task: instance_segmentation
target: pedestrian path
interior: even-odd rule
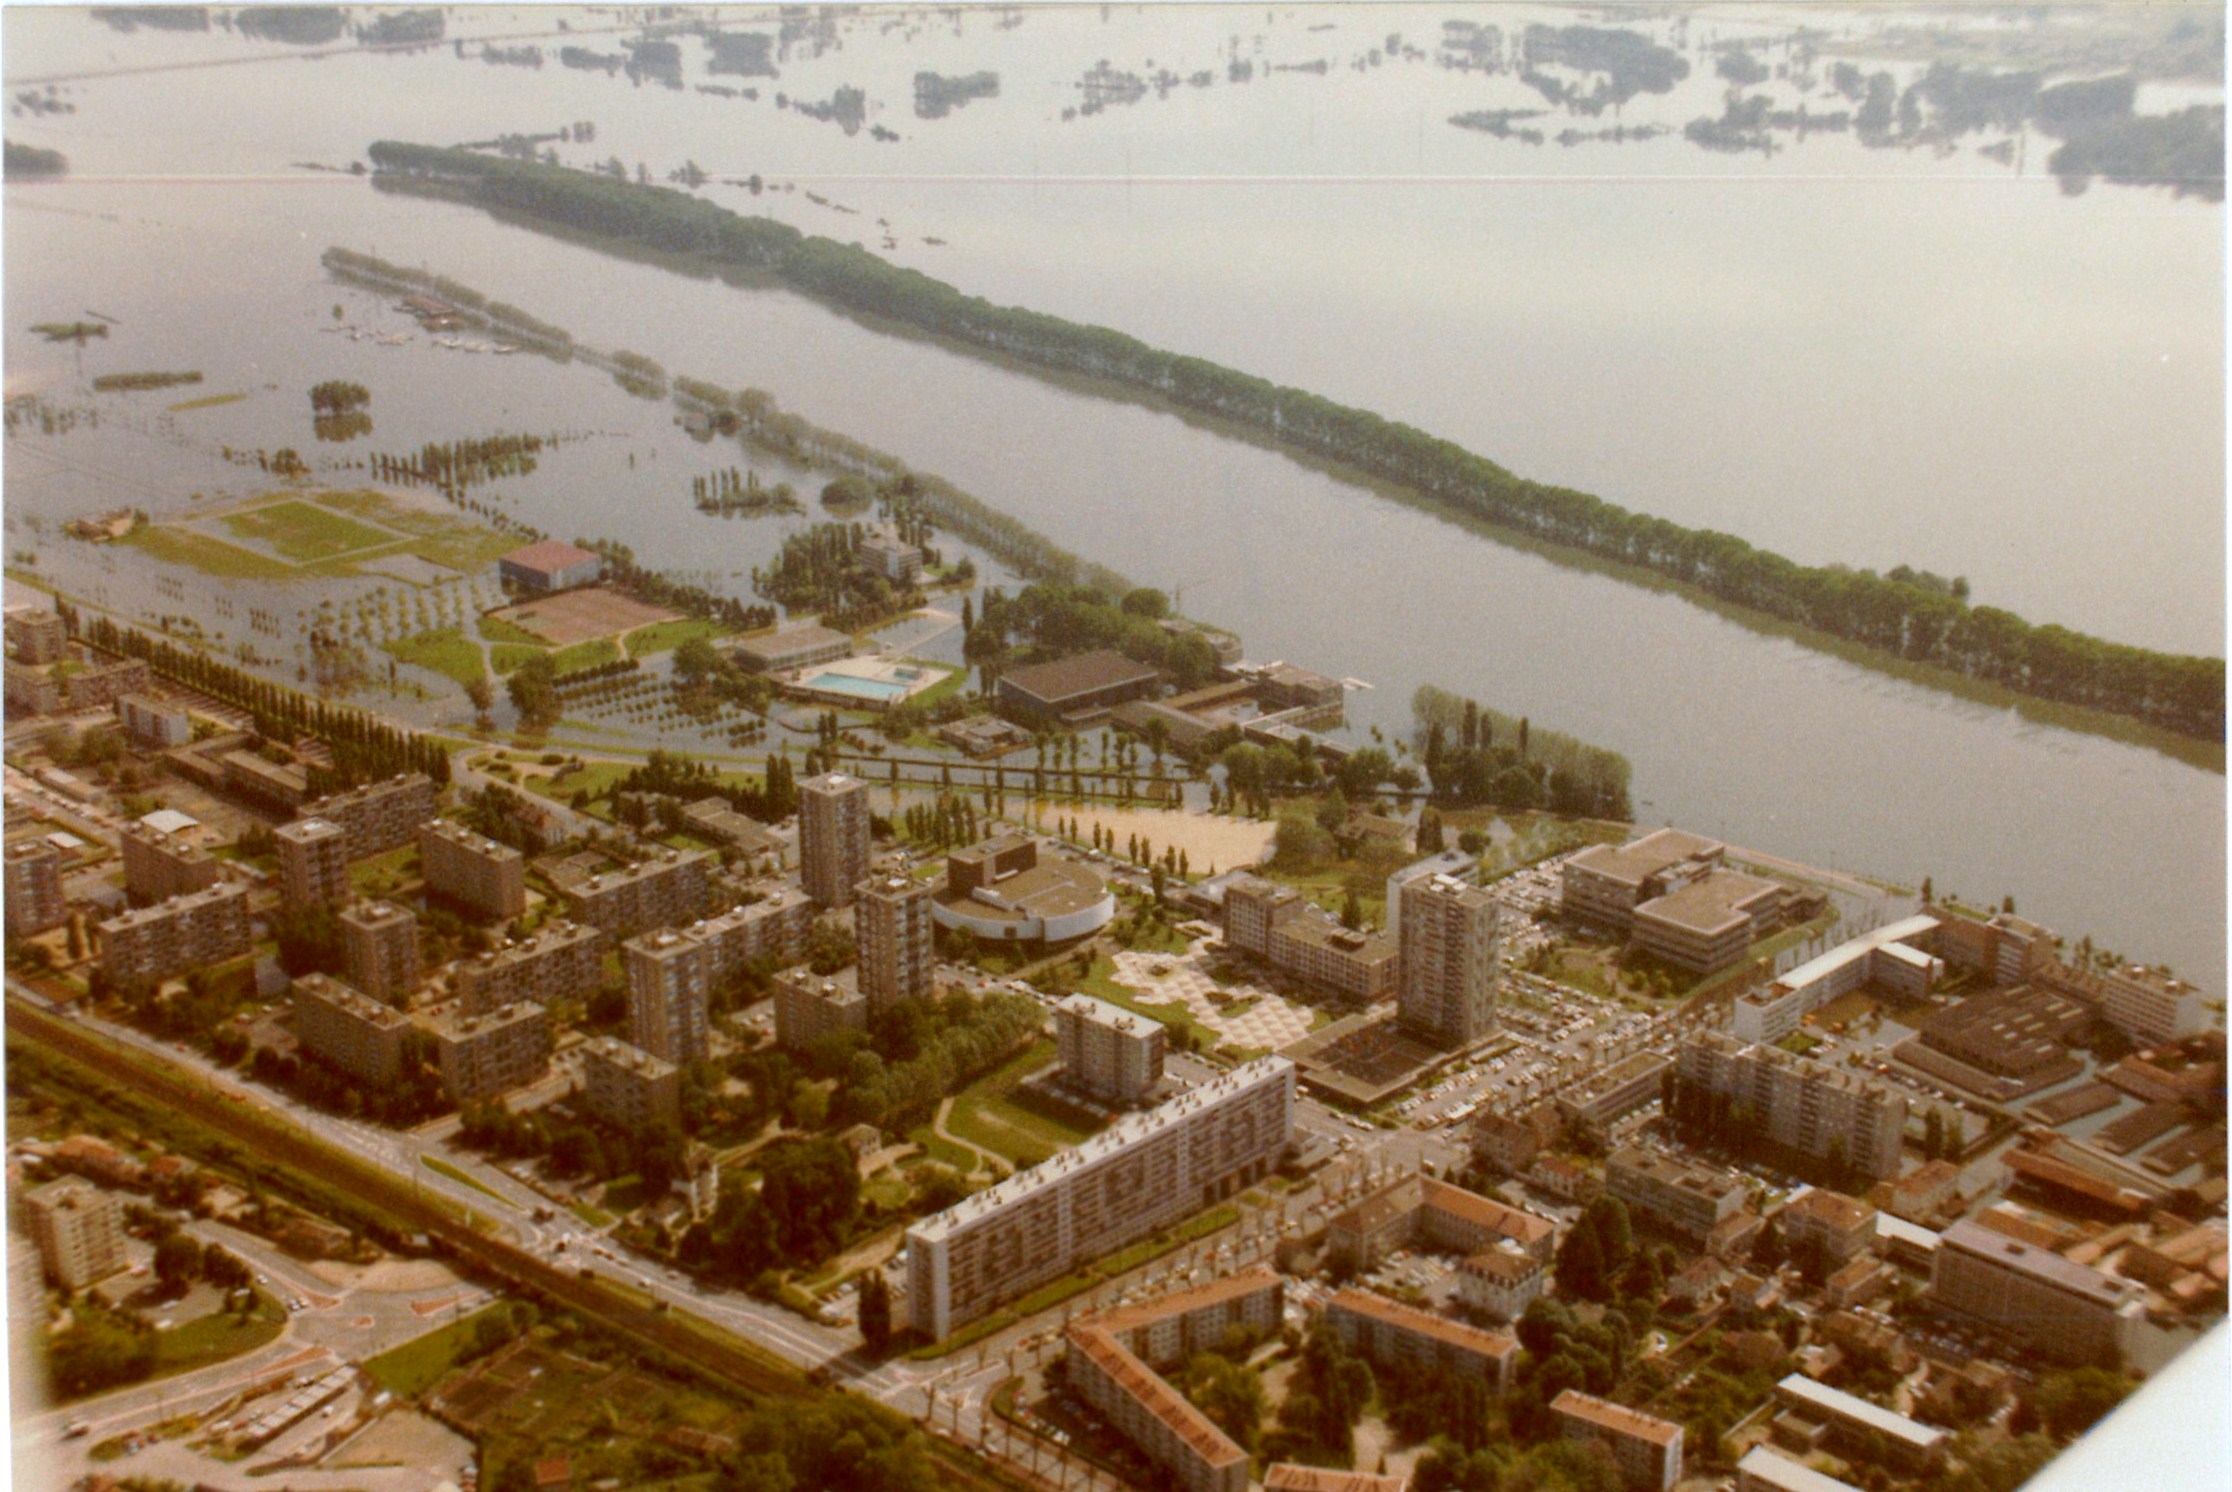
[[[1297,1041],[1311,1030],[1314,1014],[1307,1006],[1295,1005],[1268,988],[1244,982],[1220,986],[1209,974],[1205,939],[1194,941],[1183,955],[1123,950],[1114,954],[1115,981],[1139,992],[1143,1004],[1184,1004],[1197,1022],[1216,1032],[1222,1039],[1250,1049],[1276,1050]],[[1229,1013],[1232,1005],[1246,1005],[1238,1014]],[[1216,996],[1225,997],[1221,1008]]]

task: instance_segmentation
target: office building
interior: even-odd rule
[[[909,1319],[922,1335],[936,1340],[1067,1272],[1262,1180],[1278,1166],[1288,1146],[1295,1080],[1293,1063],[1270,1056],[1221,1075],[1147,1113],[1128,1116],[1080,1145],[912,1226],[907,1232]]]
[[[788,1051],[801,1052],[821,1037],[837,1031],[867,1031],[870,1005],[856,983],[856,970],[847,969],[825,977],[800,967],[778,975],[775,980],[775,1032],[778,1045]]]
[[[47,1277],[64,1290],[77,1291],[121,1271],[128,1265],[121,1198],[80,1178],[68,1177],[25,1192],[22,1199],[26,1223]]]
[[[1776,1441],[1804,1453],[1830,1444],[1850,1454],[1872,1457],[1879,1454],[1893,1467],[1911,1474],[1933,1471],[1942,1465],[1951,1437],[1947,1431],[1929,1426],[1846,1392],[1829,1387],[1797,1372],[1780,1379],[1774,1393],[1779,1412],[1772,1426]]]
[[[1227,945],[1307,981],[1342,994],[1357,1003],[1372,1003],[1397,993],[1399,957],[1395,940],[1379,932],[1349,929],[1298,892],[1251,875],[1242,875],[1227,883],[1222,903]]]
[[[1605,1445],[1620,1468],[1629,1492],[1669,1492],[1681,1478],[1683,1459],[1683,1426],[1653,1417],[1611,1401],[1569,1389],[1560,1393],[1550,1406],[1568,1441],[1592,1441]]]
[[[2059,969],[2055,953],[2062,939],[2055,932],[2008,913],[1995,914],[1982,923],[1960,912],[1928,905],[1922,910],[1940,924],[1926,940],[1927,948],[1952,967],[1979,974],[1986,983],[2007,986],[2024,983]]]
[[[356,904],[339,915],[349,984],[372,997],[402,1007],[421,982],[421,960],[417,918],[407,909],[389,901]]]
[[[2214,1022],[2206,997],[2200,990],[2161,971],[2138,966],[2129,966],[2099,975],[2101,1015],[2142,1045],[2162,1045],[2208,1030]]]
[[[704,851],[684,852],[666,847],[631,865],[619,866],[592,854],[544,863],[544,870],[568,906],[570,918],[618,937],[646,929],[670,927],[699,918],[705,910],[715,857]]]
[[[126,824],[118,838],[128,894],[134,901],[148,903],[205,889],[223,879],[221,863],[190,836],[161,832],[140,821]]]
[[[323,974],[314,973],[294,979],[292,987],[296,1039],[302,1050],[374,1087],[392,1086],[401,1076],[404,1040],[411,1026],[407,1017],[392,1007]]]
[[[1733,1005],[1731,1031],[1740,1042],[1777,1043],[1797,1031],[1807,1015],[1847,993],[1873,984],[1907,999],[1919,999],[1933,990],[1944,974],[1945,961],[1924,949],[1939,936],[1941,925],[1936,916],[1916,915],[1867,932],[1774,979],[1766,987],[1745,992]]]
[[[1487,890],[1451,876],[1436,876],[1413,882],[1401,897],[1399,1018],[1406,1029],[1447,1049],[1467,1047],[1495,1030],[1498,963],[1498,905]]]
[[[126,735],[134,744],[147,749],[160,750],[189,744],[193,737],[191,717],[183,707],[169,704],[146,694],[133,693],[122,696],[116,703],[118,719]]]
[[[1632,932],[1635,908],[1710,874],[1721,865],[1726,849],[1721,843],[1665,827],[1621,846],[1595,845],[1570,856],[1562,866],[1561,911],[1568,920],[1625,938]]]
[[[504,920],[519,917],[525,910],[525,862],[520,851],[447,821],[428,819],[417,829],[422,873],[428,891],[458,903],[485,920]]]
[[[273,834],[283,901],[291,910],[320,905],[344,905],[352,899],[347,833],[339,824],[317,817],[305,817],[280,826]]]
[[[1667,1230],[1694,1241],[1702,1241],[1743,1207],[1748,1191],[1737,1177],[1630,1147],[1613,1155],[1607,1164],[1606,1183],[1608,1193]]]
[[[1561,1091],[1554,1102],[1563,1121],[1599,1131],[1607,1129],[1638,1109],[1661,1100],[1664,1075],[1674,1064],[1656,1053],[1646,1051],[1633,1054],[1593,1074],[1577,1087]]]
[[[709,1059],[709,1003],[724,974],[718,938],[688,935],[669,929],[632,939],[621,949],[627,978],[630,1039],[636,1047],[683,1067]]]
[[[868,874],[871,853],[870,790],[865,780],[834,771],[808,780],[799,786],[800,810],[799,822],[801,878],[806,894],[825,908],[840,909],[849,905],[855,888]]]
[[[1715,1031],[1692,1033],[1676,1056],[1676,1107],[1678,1119],[1692,1102],[1720,1102],[1730,1112],[1746,1115],[1746,1133],[1817,1159],[1841,1161],[1858,1175],[1876,1180],[1897,1176],[1901,1168],[1907,1104],[1903,1094],[1888,1085],[1769,1045],[1746,1044]]]
[[[438,799],[434,784],[425,774],[412,772],[327,795],[303,805],[302,816],[325,819],[340,826],[347,833],[347,858],[357,860],[379,855],[413,843],[421,826],[437,815]]]
[[[1484,1331],[1354,1287],[1341,1290],[1328,1304],[1325,1318],[1349,1349],[1376,1366],[1401,1367],[1443,1375],[1476,1377],[1498,1395],[1509,1390],[1519,1355],[1519,1343],[1510,1333]]]
[[[1237,1276],[1074,1321],[1067,1329],[1067,1375],[1072,1389],[1188,1492],[1243,1492],[1248,1484],[1249,1456],[1160,1375],[1201,1352],[1218,1350],[1236,1327],[1261,1339],[1278,1333],[1282,1317],[1283,1288],[1279,1275],[1259,1265]]]
[[[523,999],[550,1002],[585,1003],[602,982],[606,935],[597,929],[564,920],[547,923],[528,937],[456,963],[450,978],[467,1014],[483,1014]]]
[[[1824,1276],[1874,1248],[1878,1235],[1878,1209],[1849,1195],[1813,1187],[1792,1200],[1779,1214],[1786,1249],[1792,1260],[1819,1259]]]
[[[1397,1249],[1418,1247],[1467,1256],[1507,1241],[1531,1258],[1547,1263],[1555,1244],[1555,1227],[1549,1220],[1432,1177],[1415,1174],[1400,1177],[1367,1196],[1328,1222],[1327,1249],[1330,1256],[1348,1261],[1356,1271],[1368,1271]]]
[[[1713,973],[1740,963],[1755,940],[1768,934],[1779,922],[1789,899],[1788,889],[1773,880],[1718,868],[1668,893],[1635,906],[1631,922],[1632,945],[1670,965],[1698,974]]]
[[[2058,1361],[2086,1364],[2128,1359],[2145,1319],[2145,1288],[1976,1222],[1963,1220],[1943,1231],[1933,1264],[1931,1295],[1938,1307],[1974,1318]]]
[[[547,1072],[551,1043],[545,1007],[530,1001],[517,1003],[484,1015],[462,1014],[446,1016],[428,1023],[427,1028],[436,1042],[444,1091],[452,1103],[460,1106],[492,1098],[539,1080]]]
[[[609,1037],[599,1037],[582,1044],[582,1102],[592,1116],[633,1136],[661,1126],[680,1131],[680,1070],[672,1063]]]
[[[1542,1294],[1548,1279],[1548,1263],[1507,1240],[1499,1240],[1497,1245],[1466,1257],[1459,1266],[1457,1278],[1458,1296],[1469,1309],[1502,1323],[1519,1320],[1533,1300]]]
[[[1056,1003],[1054,1015],[1063,1081],[1108,1105],[1136,1102],[1156,1089],[1163,1077],[1168,1032],[1160,1021],[1082,994],[1073,994]]]
[[[1065,942],[1095,933],[1113,919],[1117,903],[1100,874],[1081,861],[1056,852],[1038,839],[1019,833],[1001,833],[949,855],[945,883],[932,904],[932,916],[938,925],[994,942]]]
[[[221,884],[118,915],[96,925],[102,970],[119,987],[148,985],[247,955],[253,946],[246,887],[233,883]]]
[[[43,838],[9,841],[5,851],[5,927],[9,938],[29,936],[63,924],[68,916],[61,878],[65,852]]]
[[[936,953],[933,940],[935,886],[901,874],[870,876],[856,888],[855,916],[858,982],[873,1014],[881,1014],[905,1000],[926,1000],[935,998]]]

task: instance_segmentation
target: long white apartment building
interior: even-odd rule
[[[1928,941],[1941,925],[1936,917],[1920,914],[1888,924],[1851,940],[1786,973],[1762,989],[1749,992],[1734,1002],[1732,1030],[1738,1041],[1773,1044],[1797,1031],[1804,1017],[1848,992],[1872,984],[1917,998],[1928,993],[1944,975],[1944,961],[1915,945]]]
[[[1226,1073],[1146,1113],[1124,1118],[1091,1139],[913,1226],[907,1233],[909,1321],[918,1332],[937,1340],[1054,1278],[1265,1178],[1279,1165],[1289,1143],[1296,1076],[1293,1063],[1281,1057],[1265,1057]]]

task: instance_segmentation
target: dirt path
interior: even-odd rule
[[[972,1178],[981,1171],[989,1175],[996,1175],[1002,1164],[976,1145],[953,1134],[947,1127],[947,1121],[955,1101],[955,1097],[949,1096],[942,1100],[935,1114],[932,1127],[933,1133],[943,1140],[974,1155],[977,1159],[969,1174]]]

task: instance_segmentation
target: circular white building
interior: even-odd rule
[[[933,915],[939,926],[967,930],[984,940],[1062,942],[1084,937],[1107,925],[1115,916],[1116,900],[1098,873],[1080,862],[1041,851],[1041,841],[1021,833],[999,835],[949,856],[946,885],[933,903]]]

